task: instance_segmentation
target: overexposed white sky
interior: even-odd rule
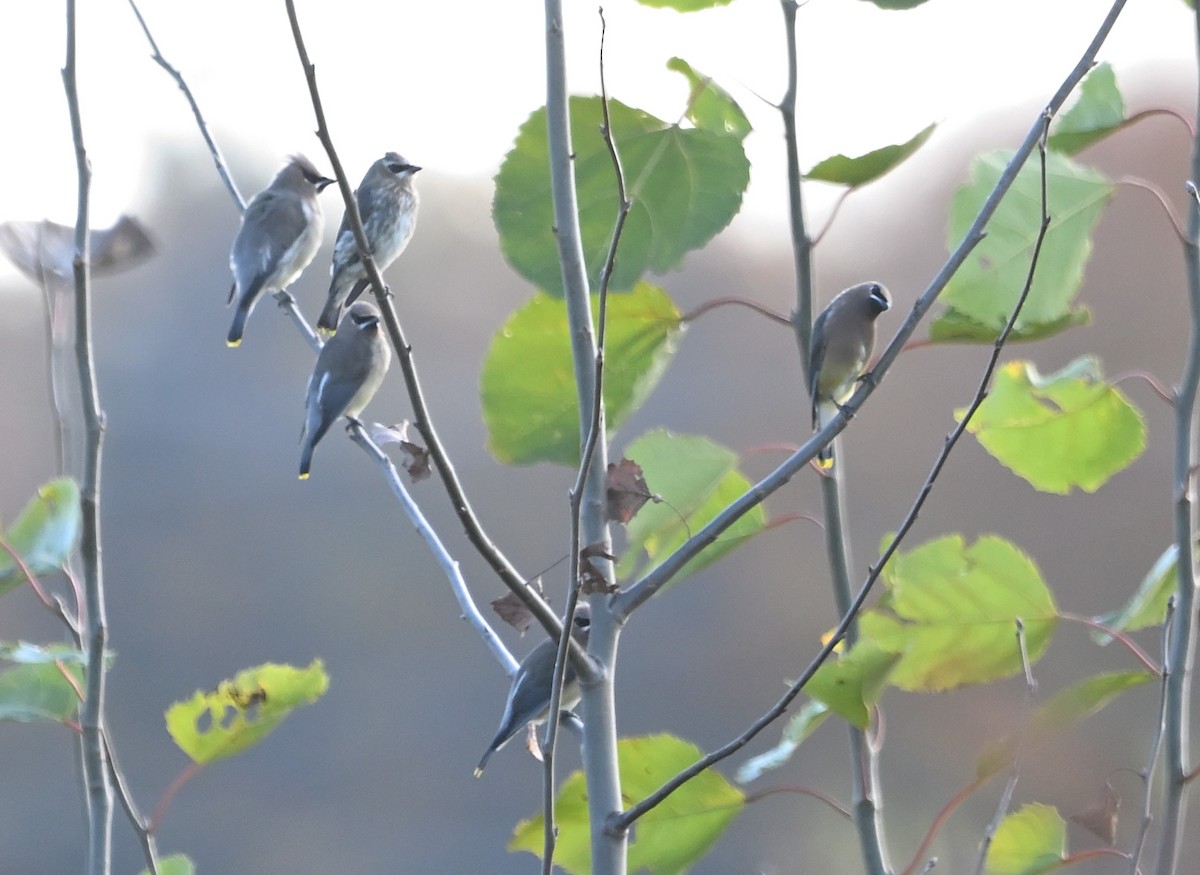
[[[396,148],[432,175],[490,178],[526,115],[544,101],[543,7],[535,2],[376,0],[296,0],[308,47],[315,63],[332,134],[353,182],[378,154]],[[858,154],[906,138],[930,122],[969,118],[972,105],[1002,105],[1046,98],[1074,62],[1110,6],[1108,0],[932,0],[916,10],[888,13],[863,0],[810,0],[799,12],[803,167],[834,153]],[[219,141],[227,151],[257,149],[272,169],[289,153],[302,151],[326,167],[282,0],[142,0],[140,6],[165,56],[185,75]],[[733,92],[757,128],[746,145],[755,168],[751,189],[781,183],[782,153],[778,115],[756,95],[777,101],[785,82],[783,18],[775,0],[735,0],[727,7],[685,15],[641,6],[632,0],[608,0],[607,76],[611,95],[667,119],[676,119],[687,93],[683,78],[664,67],[677,54]],[[79,4],[79,63],[86,144],[93,167],[93,224],[104,225],[134,202],[164,141],[199,145],[194,119],[172,80],[150,60],[149,49],[126,0],[93,0]],[[65,0],[8,0],[0,32],[0,220],[50,218],[70,224],[75,210],[74,162],[60,74],[65,48]],[[1102,54],[1121,72],[1148,62],[1189,62],[1196,56],[1191,12],[1181,0],[1132,0]],[[573,93],[597,93],[599,22],[596,4],[567,0],[566,28]],[[246,197],[263,181],[233,166]],[[752,190],[746,209],[760,208]]]

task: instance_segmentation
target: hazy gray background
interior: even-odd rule
[[[161,851],[189,853],[202,873],[364,872],[529,874],[537,861],[504,851],[512,826],[539,806],[540,770],[517,746],[500,753],[479,781],[470,772],[494,730],[508,681],[459,615],[445,582],[369,460],[335,429],[319,448],[310,482],[294,476],[310,350],[268,300],[254,313],[242,349],[226,350],[227,253],[238,219],[204,152],[191,140],[155,150],[134,205],[159,245],[158,257],[130,274],[95,282],[95,338],[101,397],[109,420],[104,459],[103,534],[112,646],[119,655],[110,679],[109,725],[139,803],[148,810],[185,761],[165,732],[161,713],[172,702],[258,662],[326,660],[331,691],[248,754],[211,766],[180,793],[158,837]],[[780,526],[639,611],[621,639],[618,704],[621,734],[670,731],[709,749],[741,731],[806,663],[834,619],[820,532],[810,523]],[[534,573],[564,555],[569,470],[554,467],[502,468],[487,455],[478,402],[478,374],[492,333],[531,290],[503,264],[489,220],[490,185],[446,177],[434,156],[408,155],[423,166],[421,224],[407,253],[389,274],[437,424],[484,526],[522,571]],[[911,537],[910,546],[947,532],[1003,534],[1031,553],[1064,609],[1086,614],[1114,608],[1171,539],[1170,409],[1136,381],[1125,388],[1148,418],[1148,453],[1094,496],[1041,496],[967,440],[954,455]],[[818,253],[821,303],[850,282],[877,277],[893,289],[897,308],[880,323],[886,338],[944,259],[946,204],[975,152],[1016,141],[1037,110],[1033,103],[941,132],[899,172],[850,199]],[[722,309],[692,324],[663,383],[615,439],[613,453],[650,426],[707,434],[741,452],[809,434],[792,334],[742,309]],[[1143,368],[1172,385],[1183,358],[1187,320],[1179,246],[1156,202],[1142,191],[1121,187],[1100,226],[1081,301],[1094,310],[1094,324],[1045,343],[1007,350],[1051,372],[1085,351],[1101,354],[1108,374]],[[846,436],[848,499],[859,575],[906,510],[952,424],[951,411],[971,398],[986,348],[926,349],[904,356]],[[972,778],[977,753],[1020,720],[1021,687],[1016,681],[939,696],[886,695],[887,741],[881,764],[893,860],[902,867],[945,800]],[[84,837],[72,734],[57,726],[0,727],[0,874],[79,872]],[[1124,798],[1121,845],[1133,838],[1140,783],[1127,771],[1143,765],[1157,699],[1147,686],[1059,742],[1030,752],[1014,804],[1038,799],[1075,814],[1088,806],[1108,776]],[[55,474],[41,339],[40,294],[15,279],[0,287],[1,514],[10,521],[37,486]],[[806,796],[774,795],[748,807],[696,873],[857,872],[857,843],[850,824]],[[786,312],[793,296],[789,245],[778,225],[743,221],[661,281],[684,311],[716,295],[745,295]],[[1176,121],[1147,121],[1084,156],[1109,173],[1152,179],[1182,212],[1188,137]],[[1101,670],[1133,667],[1124,652],[1094,648],[1081,628],[1063,625],[1037,671],[1042,701],[1067,684]],[[845,730],[831,722],[791,765],[750,789],[805,783],[848,800]],[[965,804],[932,848],[941,871],[964,872],[996,803],[998,784]],[[454,552],[481,603],[503,589],[470,550],[435,478],[416,487],[417,499]],[[1164,104],[1190,113],[1194,74],[1178,66],[1120,72],[1133,111]],[[58,640],[61,632],[26,590],[3,599],[0,639]],[[768,501],[770,515],[819,512],[819,489],[808,472]],[[247,194],[267,183],[280,156],[231,150],[231,163]],[[329,245],[294,290],[311,318],[324,295]],[[367,412],[388,423],[409,414],[397,371]],[[143,863],[124,819],[116,816],[116,872],[136,873]],[[773,452],[751,455],[745,470],[760,477],[781,457]],[[342,212],[330,192],[323,197],[331,228]],[[779,737],[771,728],[747,752],[757,753]],[[1116,860],[1075,871],[1123,872]],[[1073,849],[1095,844],[1073,826]],[[561,574],[547,581],[561,604]],[[510,637],[519,656],[533,644]],[[568,743],[563,764],[578,764]]]

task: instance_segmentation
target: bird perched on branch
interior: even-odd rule
[[[536,646],[521,663],[513,679],[498,730],[475,770],[476,778],[481,775],[491,755],[501,748],[525,726],[544,722],[548,716],[558,642],[548,638]],[[560,699],[560,711],[569,711],[580,701],[581,693],[575,670],[569,659],[565,668],[563,688]],[[577,606],[571,631],[572,638],[586,648],[590,626],[590,608],[585,602]]]
[[[301,437],[302,451],[299,472],[300,480],[308,477],[315,446],[339,417],[344,416],[354,422],[378,389],[390,364],[391,349],[382,329],[380,312],[374,304],[360,300],[351,306],[342,320],[339,331],[325,343],[318,356],[307,390],[305,422]]]
[[[406,247],[414,231],[418,207],[418,197],[412,179],[421,168],[408,162],[396,152],[389,152],[371,166],[356,190],[355,195],[366,238],[375,264],[381,272],[397,259]],[[355,300],[367,286],[368,281],[348,219],[344,215],[335,243],[328,300],[318,320],[318,328],[327,333],[336,331],[342,308]]]
[[[227,338],[227,345],[234,348],[241,343],[246,321],[260,297],[267,292],[281,291],[291,284],[312,260],[320,245],[324,227],[323,217],[317,194],[335,180],[322,176],[308,159],[298,155],[292,157],[278,173],[269,186],[254,197],[243,214],[241,226],[231,248],[230,265],[235,280],[229,295],[229,303],[237,302],[234,319]]]
[[[815,320],[811,339],[809,373],[809,383],[814,431],[818,431],[834,418],[841,406],[853,393],[856,384],[862,377],[872,354],[876,336],[875,319],[891,307],[891,298],[887,288],[877,282],[864,282],[846,289],[837,295]],[[832,444],[827,444],[816,457],[824,469],[833,465]]]

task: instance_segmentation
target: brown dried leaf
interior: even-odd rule
[[[609,585],[603,571],[592,559],[601,558],[614,562],[616,558],[605,549],[605,545],[601,543],[594,543],[583,548],[580,552],[580,564],[581,592],[586,595],[597,593],[611,594],[619,588],[615,585]]]
[[[636,462],[623,457],[619,462],[609,464],[607,471],[607,515],[609,520],[626,525],[652,496],[644,479],[642,469]]]
[[[510,590],[503,596],[491,601],[491,606],[499,617],[523,635],[535,621],[535,617],[522,601]],[[541,577],[532,580],[529,585],[540,595],[542,594]]]
[[[1081,813],[1069,816],[1071,821],[1083,827],[1110,846],[1114,843],[1118,825],[1118,816],[1120,805],[1120,799],[1107,781],[1098,801]]]
[[[414,483],[428,478],[431,474],[430,454],[428,450],[420,445],[408,440],[408,430],[411,424],[407,419],[390,426],[374,423],[370,430],[372,439],[379,445],[397,444],[403,455],[401,465]]]

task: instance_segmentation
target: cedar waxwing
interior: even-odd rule
[[[475,776],[479,777],[492,754],[501,748],[528,724],[540,724],[547,719],[551,695],[551,686],[558,645],[555,640],[548,638],[535,647],[520,664],[512,682],[498,730],[475,770]],[[581,693],[574,668],[569,659],[565,669],[563,688],[560,699],[561,711],[569,711],[580,701]],[[579,603],[573,619],[572,638],[586,648],[590,627],[590,609],[586,603]]]
[[[891,307],[889,291],[879,282],[866,282],[851,287],[839,293],[816,319],[812,330],[809,375],[814,430],[819,430],[835,416],[843,402],[852,395],[856,384],[863,374],[872,354],[876,336],[875,319]],[[816,457],[822,468],[833,465],[832,444],[827,444]]]
[[[374,260],[381,273],[405,250],[414,230],[417,216],[418,196],[413,184],[413,176],[422,168],[408,163],[398,153],[389,152],[370,167],[355,193],[366,237]],[[366,276],[348,220],[344,216],[336,239],[331,272],[332,278],[327,302],[318,320],[318,328],[326,333],[336,331],[342,308],[355,300],[367,284]]]
[[[283,290],[294,281],[312,260],[320,246],[324,225],[322,212],[317,197],[318,193],[334,181],[321,175],[310,161],[302,156],[293,156],[268,187],[255,196],[245,210],[241,226],[230,252],[230,267],[235,279],[229,298],[230,304],[236,299],[236,311],[227,339],[227,346],[234,347],[240,345],[246,320],[263,293]]]
[[[354,422],[377,391],[390,364],[391,350],[382,328],[380,311],[371,303],[360,301],[351,306],[342,320],[341,330],[326,342],[318,356],[307,390],[306,418],[301,438],[302,450],[299,473],[300,479],[308,478],[314,448],[334,422],[342,415]]]

